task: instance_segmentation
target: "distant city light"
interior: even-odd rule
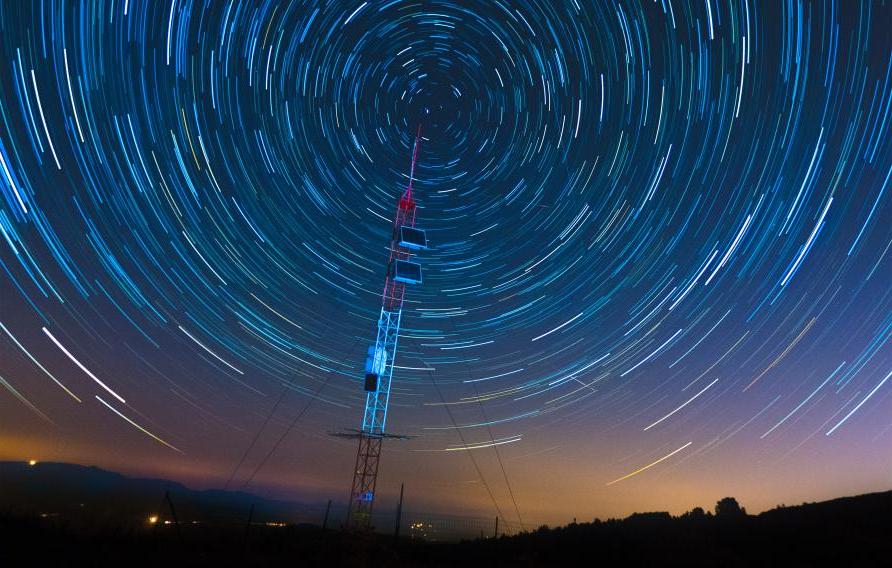
[[[37,460],[32,459],[28,461],[29,466],[34,466],[38,463]]]
[[[148,520],[149,524],[156,524],[158,520],[158,517],[154,515],[153,516],[149,516]]]

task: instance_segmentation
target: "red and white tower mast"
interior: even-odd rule
[[[421,133],[420,126],[414,144],[408,185],[398,201],[392,228],[390,250],[375,343],[369,347],[365,368],[366,403],[361,426],[358,436],[359,440],[348,512],[348,526],[359,529],[370,529],[382,443],[387,436],[385,432],[393,369],[397,347],[404,296],[407,285],[420,284],[422,280],[420,265],[410,260],[413,253],[427,248],[426,233],[415,227],[416,205],[412,195],[415,168]]]

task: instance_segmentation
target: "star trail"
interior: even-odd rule
[[[392,495],[402,482],[431,508],[513,511],[531,521],[625,513],[644,508],[678,509],[734,493],[751,511],[793,501],[890,487],[892,472],[892,4],[886,1],[653,0],[618,2],[488,0],[234,2],[99,0],[92,2],[3,2],[0,16],[0,458],[69,460],[180,478],[205,486],[230,485],[319,499],[346,497],[354,444],[328,433],[357,424],[364,403],[362,364],[377,320],[394,203],[407,184],[416,128],[424,126],[413,193],[431,248],[421,257],[425,284],[406,294],[388,429],[411,438],[387,444],[379,491]]]

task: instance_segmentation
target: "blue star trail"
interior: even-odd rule
[[[388,447],[390,482],[421,468],[424,491],[489,506],[467,458],[477,454],[500,503],[509,503],[490,459],[503,456],[522,510],[540,498],[537,477],[581,493],[593,509],[607,494],[624,508],[639,487],[651,498],[676,491],[700,497],[689,485],[750,487],[763,479],[789,480],[826,466],[828,480],[812,479],[805,486],[823,492],[832,471],[861,488],[887,478],[892,425],[892,5],[888,2],[714,0],[619,2],[546,1],[222,2],[116,0],[88,2],[3,2],[0,12],[0,449],[70,444],[69,459],[172,463],[224,479],[261,426],[260,445],[237,476],[243,479],[293,418],[301,420],[260,477],[280,485],[298,469],[300,482],[332,492],[346,489],[353,445],[327,433],[356,423],[363,403],[362,366],[377,318],[394,202],[406,186],[416,127],[423,124],[414,193],[431,248],[423,255],[424,285],[406,296],[393,391],[390,428],[414,438]]]

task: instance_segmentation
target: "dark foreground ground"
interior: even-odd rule
[[[892,566],[892,491],[774,510],[754,516],[747,515],[727,499],[714,515],[698,509],[676,518],[664,513],[637,514],[623,520],[576,524],[556,529],[544,528],[519,536],[443,545],[409,540],[394,542],[392,537],[363,536],[308,526],[234,528],[230,527],[158,525],[124,529],[110,520],[88,526],[73,526],[58,519],[0,513],[0,566],[375,566],[502,566],[509,567],[540,566]]]

